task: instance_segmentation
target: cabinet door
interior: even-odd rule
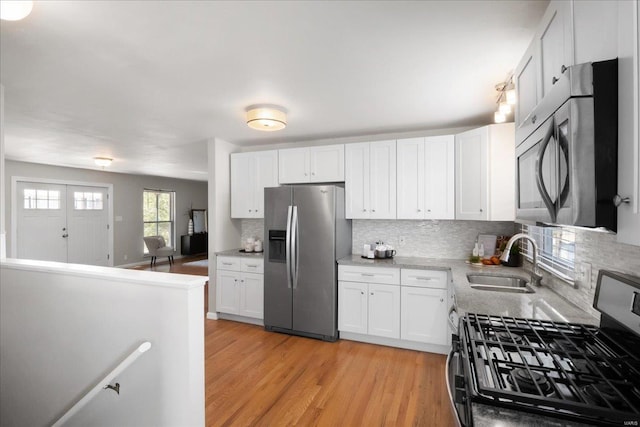
[[[551,2],[545,13],[540,27],[539,42],[540,50],[541,88],[543,97],[550,91],[553,86],[555,81],[560,78],[562,72],[563,66],[567,67],[572,64],[572,50],[570,8],[570,3],[565,1],[555,1]]]
[[[539,99],[538,68],[538,45],[536,40],[534,39],[525,53],[514,73],[514,78],[517,101],[515,108],[515,122],[517,127],[521,126],[527,117],[533,110],[537,104]]]
[[[400,287],[392,285],[369,284],[368,309],[368,334],[373,335],[391,338],[400,338]]]
[[[424,138],[412,138],[397,141],[397,219],[423,219],[425,215],[425,147]]]
[[[253,217],[253,209],[254,202],[253,198],[254,190],[254,161],[252,153],[238,153],[236,154],[231,154],[231,163],[230,167],[231,171],[230,189],[231,193],[231,218],[249,218]]]
[[[367,297],[368,285],[364,283],[340,281],[338,283],[339,292],[338,303],[338,329],[342,332],[350,332],[363,334],[367,334],[367,318],[368,314]]]
[[[218,271],[216,277],[216,311],[224,313],[235,314],[239,314],[239,295],[238,288],[240,281],[240,273],[231,271]]]
[[[456,219],[465,220],[487,220],[487,160],[488,128],[484,127],[456,135],[456,166]]]
[[[264,301],[263,274],[243,273],[240,279],[239,290],[239,314],[248,317],[263,319]]]
[[[455,175],[454,171],[455,159],[455,143],[453,135],[432,137],[425,138],[424,163],[424,181],[425,200],[423,209],[426,219],[455,219]]]
[[[346,218],[351,219],[360,219],[369,218],[369,143],[357,143],[355,144],[347,144],[345,147],[345,209]]]
[[[446,345],[448,340],[449,335],[447,318],[447,289],[439,289],[408,287],[401,286],[401,299],[402,303],[401,314],[401,339],[433,344]]]
[[[309,148],[297,148],[295,149],[288,149],[278,150],[279,184],[291,183],[304,183],[309,182]]]
[[[617,242],[640,246],[640,40],[640,4],[636,2],[618,2],[619,12],[619,69],[618,104],[619,118],[618,126],[619,132],[618,155],[618,191],[620,196],[629,198],[629,203],[624,203],[619,206],[617,212],[618,225]]]
[[[310,170],[311,174],[310,179],[311,182],[341,182],[345,181],[344,166],[344,144],[336,145],[313,147],[310,148]]]
[[[264,151],[252,153],[254,156],[254,171],[253,194],[253,208],[252,210],[253,218],[264,218],[264,188],[278,186],[278,154],[277,150]]]
[[[396,141],[381,141],[370,143],[370,160],[369,173],[370,181],[369,185],[370,201],[370,219],[396,219]]]
[[[574,64],[612,59],[618,57],[618,40],[622,41],[615,29],[619,29],[618,20],[619,6],[619,1],[574,1],[572,5],[573,17]],[[600,28],[604,31],[594,31],[594,28]],[[626,19],[630,19],[629,15],[622,14]]]

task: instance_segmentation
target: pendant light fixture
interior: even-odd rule
[[[246,114],[246,123],[250,128],[263,131],[277,131],[285,128],[287,124],[286,118],[286,114],[281,107],[269,106],[264,106],[260,107],[256,106],[252,106],[247,109]]]
[[[31,12],[33,7],[33,0],[2,0],[0,3],[0,19],[4,20],[13,21],[17,21],[23,19],[28,16]]]
[[[503,123],[507,121],[507,116],[514,112],[512,107],[516,102],[516,97],[515,88],[513,82],[513,76],[511,73],[505,81],[496,85],[495,88],[499,93],[496,102],[498,106],[497,110],[494,114],[494,123]]]

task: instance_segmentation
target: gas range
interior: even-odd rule
[[[640,426],[640,279],[607,271],[600,271],[594,305],[602,314],[600,326],[470,313],[460,319],[458,336],[454,336],[453,348],[448,365],[448,380],[453,402],[462,425],[474,426],[474,409],[498,407],[581,424],[624,426]]]

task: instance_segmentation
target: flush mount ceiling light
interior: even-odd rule
[[[105,167],[110,166],[113,160],[112,158],[102,157],[94,157],[94,161],[96,165],[104,168]]]
[[[5,20],[11,21],[15,21],[23,19],[31,13],[33,6],[33,0],[2,0],[0,3],[0,19]]]
[[[285,128],[287,124],[286,119],[286,113],[278,107],[249,107],[246,112],[246,121],[248,126],[254,129],[264,131],[277,131]]]
[[[499,93],[496,102],[498,106],[497,110],[494,114],[494,123],[502,123],[507,121],[507,116],[513,112],[512,105],[515,105],[516,99],[515,87],[513,83],[513,76],[511,73],[505,81],[496,85],[495,88]]]

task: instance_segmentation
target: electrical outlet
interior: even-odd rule
[[[592,277],[592,266],[590,263],[584,262],[580,265],[580,281],[590,289],[592,288],[591,275]]]
[[[399,236],[398,239],[398,246],[402,247],[403,246],[406,244],[406,237],[404,236]]]

